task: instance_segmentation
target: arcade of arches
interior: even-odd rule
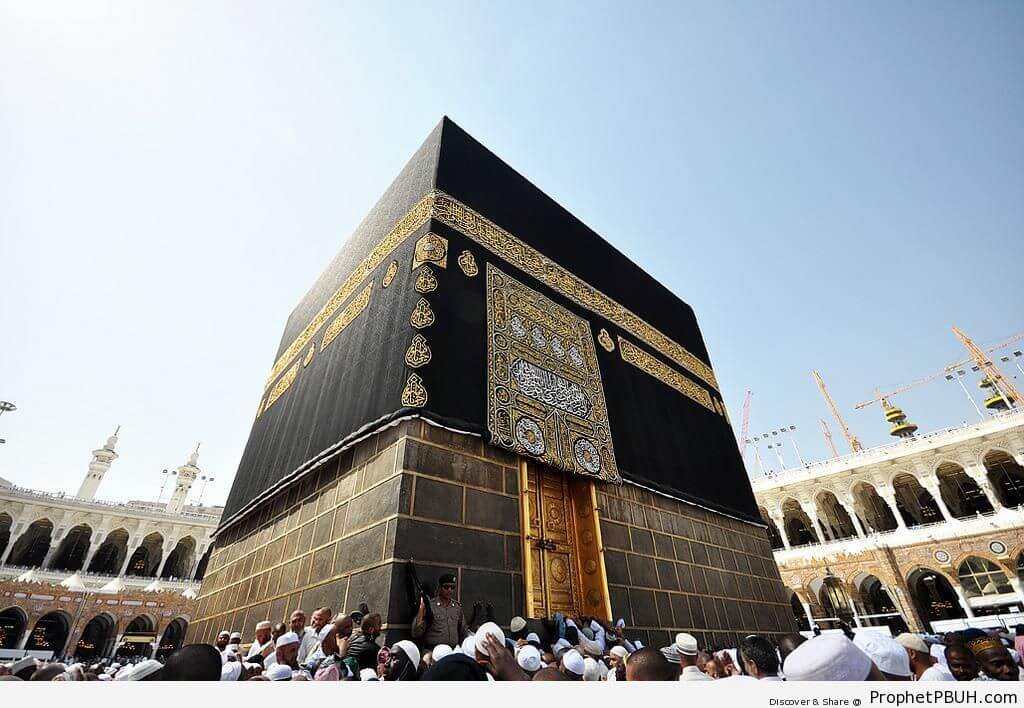
[[[813,496],[783,496],[776,504],[759,495],[761,517],[768,528],[773,550],[789,549],[819,543],[824,543],[946,522],[976,518],[1004,510],[1017,510],[1024,504],[1024,468],[1017,458],[1000,448],[984,452],[978,464],[967,457],[959,460],[943,459],[933,469],[918,465],[915,470],[896,474],[889,479],[858,480],[850,489],[833,489],[820,485],[815,486]]]
[[[1016,532],[1017,547],[1011,550],[1001,541],[988,537],[957,542],[954,546],[963,551],[957,557],[935,545],[895,549],[873,549],[863,553],[841,556],[827,566],[780,567],[781,574],[791,591],[791,605],[798,624],[803,631],[816,624],[823,628],[837,627],[841,622],[851,626],[887,625],[894,631],[930,631],[935,621],[963,620],[990,615],[1007,614],[1024,608],[1024,533]],[[997,557],[992,548],[1004,551]]]
[[[69,572],[84,572],[106,575],[124,575],[170,579],[202,579],[210,549],[200,547],[196,539],[191,534],[168,542],[160,532],[152,532],[134,542],[126,528],[117,528],[108,532],[97,532],[87,523],[80,523],[66,530],[59,539],[55,538],[53,522],[48,518],[36,519],[19,534],[12,534],[12,520],[10,514],[0,512],[0,565],[32,567]]]
[[[121,592],[112,599],[93,595],[67,594],[61,587],[38,584],[26,584],[3,580],[0,584],[0,648],[53,652],[58,656],[68,654],[83,658],[122,655],[154,656],[169,653],[183,644],[188,624],[195,611],[195,600],[184,597],[178,592],[145,592],[141,590]],[[84,608],[78,603],[84,599]]]

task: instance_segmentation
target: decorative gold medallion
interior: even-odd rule
[[[415,306],[410,319],[410,323],[417,329],[423,329],[433,324],[435,320],[435,316],[428,301],[424,298],[420,298]]]
[[[428,395],[421,378],[417,373],[412,373],[408,378],[402,393],[401,401],[403,406],[410,407],[422,407],[427,403]]]
[[[398,264],[397,260],[393,260],[388,266],[384,274],[382,281],[382,288],[387,288],[392,282],[396,276],[398,271]]]
[[[310,346],[303,360],[303,368],[307,367],[310,364],[314,357],[316,349],[316,345],[315,340]]]
[[[427,233],[417,241],[414,251],[412,270],[416,270],[421,265],[428,262],[433,263],[445,270],[447,266],[447,258],[448,242],[445,238],[433,233]]]
[[[464,250],[458,258],[458,263],[464,274],[468,277],[473,277],[478,274],[479,270],[474,257],[469,250]]]
[[[429,265],[424,265],[420,270],[417,275],[415,283],[415,287],[416,291],[422,294],[428,293],[437,289],[438,283]]]
[[[417,333],[413,338],[405,354],[405,360],[408,365],[413,368],[419,368],[430,362],[432,354],[426,338]]]
[[[611,352],[616,348],[614,342],[606,329],[601,328],[597,337],[598,341],[606,351]]]

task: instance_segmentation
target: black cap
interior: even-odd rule
[[[456,576],[453,574],[442,574],[439,579],[439,585],[450,584],[456,584]]]

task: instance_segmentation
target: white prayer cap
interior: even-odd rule
[[[584,681],[600,681],[607,673],[607,669],[602,662],[600,662],[590,657],[584,659],[585,668],[584,671]]]
[[[476,652],[487,657],[488,653],[483,643],[489,633],[496,637],[499,644],[504,645],[505,641],[505,635],[501,628],[496,623],[488,622],[479,627],[475,635],[476,640],[475,645]]]
[[[528,644],[520,648],[517,657],[517,662],[522,669],[529,672],[537,672],[541,667],[541,658],[540,651],[534,646]]]
[[[374,669],[368,668],[360,670],[359,676],[361,681],[373,681],[378,680],[377,674]]]
[[[227,630],[221,630],[218,634],[218,638],[226,635],[230,637],[230,632]]]
[[[475,658],[475,636],[471,634],[463,640],[461,647],[461,652],[471,658]]]
[[[532,632],[526,635],[525,639],[528,643],[540,645],[540,640],[539,636],[535,633]]]
[[[148,659],[128,668],[126,671],[118,673],[116,680],[121,681],[139,681],[163,668],[163,664],[155,659]]]
[[[222,681],[237,681],[241,675],[242,667],[241,662],[227,662],[222,667],[220,679]]]
[[[242,636],[241,632],[232,632],[229,636],[229,641],[237,640],[241,642]]]
[[[856,646],[869,656],[880,671],[887,674],[903,677],[910,677],[911,671],[909,657],[903,646],[897,641],[891,637],[879,632],[861,630],[855,636],[853,642]]]
[[[624,658],[629,654],[626,648],[620,645],[617,645],[612,647],[609,651],[609,655],[614,655],[620,658]]]
[[[872,667],[871,659],[842,634],[823,634],[812,638],[803,643],[787,656],[784,665],[784,673],[788,681],[863,681],[867,679]]]
[[[102,673],[97,676],[98,681],[109,681],[113,680],[110,674],[106,673]]]
[[[401,649],[404,654],[408,657],[414,669],[414,670],[418,669],[421,657],[419,649],[412,641],[406,640],[400,640],[393,645],[391,649],[392,653],[397,649]]]
[[[561,660],[564,667],[568,671],[579,676],[583,675],[585,671],[585,662],[583,657],[575,649],[571,649],[564,654]]]
[[[943,666],[948,668],[948,663],[945,654],[945,644],[936,643],[929,646],[930,654]]]
[[[279,637],[276,641],[276,648],[284,647],[293,644],[299,644],[301,640],[295,632],[286,632]]]
[[[510,624],[510,630],[514,633],[522,631],[526,626],[526,621],[522,617],[516,616],[511,619]]]
[[[698,644],[696,638],[691,634],[683,632],[676,635],[675,640],[675,646],[680,655],[692,656],[696,656],[698,652]]]
[[[669,663],[677,665],[681,663],[680,654],[677,645],[673,644],[660,649],[661,653]]]
[[[904,648],[913,650],[928,654],[930,653],[927,645],[922,638],[918,635],[910,633],[902,633],[896,637],[896,641]]]
[[[565,621],[566,626],[569,627],[577,628],[577,626],[573,620],[571,618],[567,618]]]
[[[433,648],[432,653],[433,660],[436,662],[453,653],[453,649],[449,646],[445,644],[438,644]]]
[[[269,620],[264,620],[257,623],[255,628],[256,630],[267,629],[272,629],[272,624]]]
[[[266,675],[271,681],[290,681],[292,678],[292,671],[291,667],[285,664],[280,664],[276,663],[265,671]]]
[[[561,637],[552,647],[552,653],[557,657],[563,652],[571,648],[571,644],[565,639]]]

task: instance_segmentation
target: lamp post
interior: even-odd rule
[[[17,406],[11,402],[5,401],[0,401],[0,416],[6,412],[13,412],[17,410]],[[6,439],[0,439],[0,444],[6,443]]]
[[[961,388],[964,394],[968,399],[982,420],[986,418],[979,407],[964,385],[962,378],[967,372],[961,369],[954,372],[946,374],[945,379],[948,381],[956,381]],[[973,367],[976,372],[979,367]]]
[[[173,470],[164,469],[162,472],[163,478],[163,482],[161,486],[160,492],[158,496],[157,503],[160,503],[165,488],[169,477],[172,476],[176,476],[177,472]]]
[[[1021,368],[1020,359],[1024,354],[1021,350],[1016,350],[1012,352],[1013,362],[1018,371],[1024,376],[1024,369]],[[1000,362],[1007,363],[1011,361],[1011,355],[1005,355],[1000,358]]]
[[[791,425],[783,428],[781,430],[789,435],[791,443],[800,462],[801,466],[806,466],[806,463],[800,452],[795,439],[794,433],[796,430],[796,426]]]
[[[207,484],[216,480],[211,476],[201,475],[202,485],[196,503],[197,507],[202,505],[202,498],[204,494]]]

